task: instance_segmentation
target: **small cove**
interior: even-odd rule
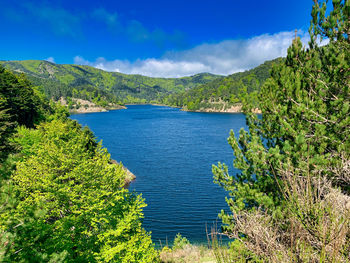
[[[130,171],[136,175],[136,179],[129,187],[130,191],[142,194],[148,206],[144,208],[145,217],[143,221],[143,225],[147,231],[152,231],[152,238],[157,243],[160,239],[163,245],[167,241],[172,241],[177,233],[181,233],[193,243],[207,243],[206,224],[209,231],[213,224],[220,221],[217,216],[221,209],[228,209],[225,199],[227,193],[213,182],[213,176],[211,170],[212,163],[223,162],[227,164],[232,175],[236,172],[232,167],[233,155],[232,149],[227,142],[227,138],[231,129],[237,134],[242,127],[246,127],[244,114],[197,113],[180,111],[179,109],[164,106],[142,105],[129,105],[128,109],[107,112],[72,115],[71,118],[90,128],[111,154],[112,158],[123,163]]]

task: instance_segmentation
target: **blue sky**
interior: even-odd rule
[[[1,40],[0,45],[0,60],[46,59],[58,63],[71,63],[91,65],[106,70],[140,74],[152,76],[175,77],[189,75],[201,72],[208,72],[225,75],[254,67],[266,60],[285,55],[293,37],[295,28],[306,44],[312,4],[313,0],[271,0],[261,1],[231,0],[199,1],[195,0],[131,1],[113,1],[67,0],[51,1],[1,0],[0,19]]]

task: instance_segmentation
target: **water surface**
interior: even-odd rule
[[[83,125],[87,125],[108,149],[111,154],[112,158],[122,162],[137,178],[130,186],[130,190],[142,194],[148,205],[144,210],[144,224],[145,229],[152,232],[152,237],[154,241],[162,240],[163,245],[166,239],[171,241],[178,232],[194,243],[201,243],[206,242],[206,224],[209,230],[216,221],[220,222],[217,216],[221,209],[227,210],[227,205],[225,201],[226,192],[214,183],[211,166],[219,161],[227,163],[232,174],[236,171],[232,168],[233,152],[227,142],[227,138],[231,129],[238,134],[239,129],[245,126],[245,118],[243,114],[225,114],[184,112],[175,108],[147,105],[129,105],[128,109],[99,113],[72,115],[71,118],[77,120]]]

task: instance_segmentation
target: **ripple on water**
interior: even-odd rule
[[[206,224],[209,228],[218,221],[217,216],[221,209],[228,209],[225,200],[226,192],[213,183],[213,177],[211,171],[211,165],[219,162],[224,162],[229,166],[231,173],[235,172],[232,166],[233,155],[232,150],[226,141],[232,128],[237,135],[240,128],[245,126],[245,119],[243,114],[213,114],[184,112],[175,108],[146,105],[130,105],[127,110],[121,110],[70,116],[82,124],[89,126],[98,138],[103,140],[103,145],[108,148],[112,158],[122,162],[137,178],[130,186],[130,190],[142,194],[148,205],[144,210],[144,226],[148,231],[152,231],[152,238],[156,241],[160,240],[164,243],[167,238],[170,242],[178,232],[196,243],[207,243],[206,230]]]

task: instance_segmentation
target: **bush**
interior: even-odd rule
[[[37,130],[20,129],[17,142],[22,145],[23,156],[17,163],[17,168],[12,176],[13,189],[17,195],[17,203],[15,208],[0,217],[0,224],[5,233],[14,233],[14,239],[5,255],[5,260],[15,262],[26,261],[45,262],[50,259],[58,257],[67,262],[154,262],[158,261],[158,255],[153,246],[150,236],[141,226],[142,208],[146,205],[141,197],[130,193],[124,188],[125,172],[122,165],[111,164],[110,155],[96,141],[91,131],[82,128],[76,121],[68,120],[55,120],[39,125]],[[34,146],[35,151],[30,151],[30,146]]]
[[[180,249],[182,249],[188,245],[190,245],[190,244],[189,240],[185,237],[182,237],[180,233],[179,233],[175,236],[174,240],[173,247],[172,245],[173,250]]]

